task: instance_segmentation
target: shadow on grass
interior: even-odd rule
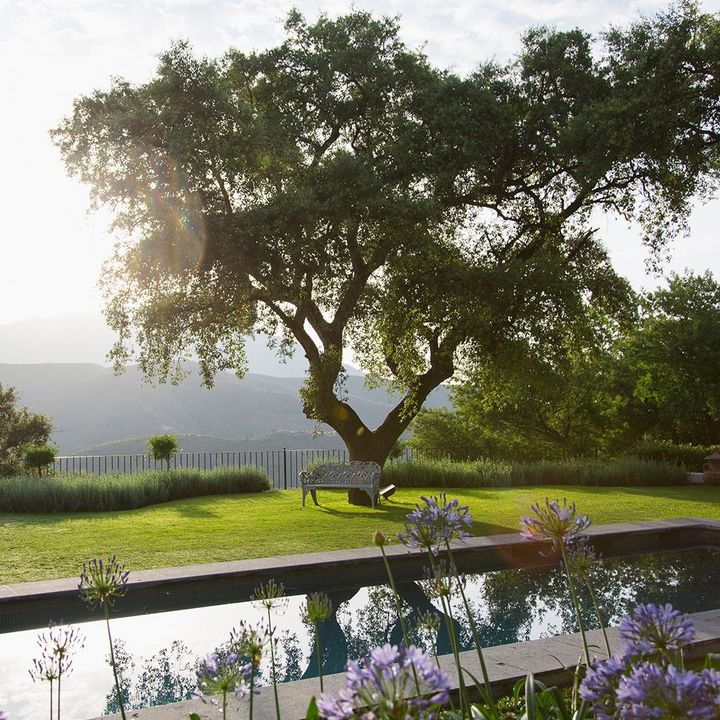
[[[408,512],[414,508],[415,502],[405,502],[399,504],[390,499],[373,509],[369,507],[349,505],[339,508],[323,504],[320,500],[318,506],[306,504],[305,509],[340,518],[366,518],[370,520],[375,518],[384,522],[391,521],[400,525],[404,524]],[[473,536],[484,536],[497,534],[518,533],[518,528],[491,523],[474,521],[470,531]]]

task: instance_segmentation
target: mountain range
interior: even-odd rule
[[[268,368],[268,373],[249,372],[242,380],[228,372],[218,373],[211,391],[201,386],[197,364],[188,363],[189,377],[179,385],[146,383],[137,367],[130,365],[122,375],[115,375],[110,367],[91,362],[34,362],[29,358],[91,356],[90,348],[102,346],[102,336],[91,322],[81,323],[76,318],[70,323],[56,322],[56,332],[49,336],[38,330],[47,345],[43,353],[40,337],[28,340],[25,349],[15,346],[26,342],[18,324],[0,326],[0,385],[15,387],[20,394],[20,404],[50,417],[55,427],[52,439],[62,454],[119,454],[144,452],[148,435],[163,433],[176,434],[185,451],[206,451],[326,447],[342,447],[342,443],[332,430],[307,419],[302,410],[299,391],[304,379],[298,370],[299,358],[292,359],[295,376],[270,374],[289,371],[288,366],[279,364],[257,341],[253,346],[251,366]],[[371,429],[379,425],[396,400],[382,389],[368,389],[361,374],[349,374],[344,389],[349,402]],[[449,406],[448,389],[440,386],[427,400],[425,407]],[[74,351],[67,346],[77,337],[82,337]],[[8,362],[7,358],[24,358],[18,362]]]

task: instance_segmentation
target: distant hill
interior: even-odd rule
[[[287,449],[292,450],[319,449],[344,449],[344,444],[335,432],[327,432],[316,435],[310,432],[296,431],[277,431],[267,435],[244,439],[236,439],[202,435],[177,435],[179,445],[184,453],[219,452],[237,452]],[[105,443],[82,449],[75,454],[100,456],[113,455],[138,455],[147,453],[147,435]]]
[[[336,447],[340,439],[328,436],[319,442],[311,437],[318,426],[303,415],[298,392],[304,378],[249,374],[241,381],[232,373],[219,373],[212,391],[201,387],[196,366],[190,365],[191,376],[178,386],[145,384],[137,367],[130,367],[123,375],[115,376],[110,368],[88,363],[45,363],[41,364],[0,364],[0,385],[16,387],[21,396],[21,404],[50,416],[56,428],[52,438],[63,454],[100,454],[101,447],[127,448],[140,453],[148,435],[163,433],[191,436],[193,449],[210,451],[235,449],[265,449],[285,447]],[[347,399],[370,427],[377,427],[393,404],[385,391],[365,389],[362,376],[348,376],[346,384]],[[435,389],[426,406],[449,406],[447,388]],[[320,430],[331,432],[327,426],[320,426]]]
[[[106,356],[116,339],[114,332],[109,328],[101,313],[69,313],[47,318],[34,318],[0,325],[0,363],[24,364],[47,363],[89,363],[107,366]],[[267,346],[267,336],[259,335],[253,339],[248,339],[246,349],[249,371],[258,374],[288,377],[302,377],[306,370],[306,359],[298,346],[293,357],[283,364]]]

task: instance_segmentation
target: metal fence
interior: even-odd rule
[[[348,462],[348,454],[346,449],[306,449],[296,450],[283,448],[279,450],[267,450],[249,451],[177,453],[170,461],[170,468],[184,468],[206,470],[217,468],[229,468],[249,466],[264,470],[268,474],[274,489],[299,488],[298,474],[313,462]],[[55,458],[54,473],[94,475],[119,474],[132,474],[152,470],[166,469],[165,461],[155,460],[151,455],[135,454],[130,455],[76,456],[59,456]],[[414,453],[407,447],[398,461],[411,460]]]

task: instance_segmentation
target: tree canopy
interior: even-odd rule
[[[704,275],[689,274],[670,277],[666,286],[650,294],[644,300],[641,320],[637,328],[626,337],[620,347],[618,382],[633,389],[625,407],[626,423],[633,423],[644,432],[675,443],[720,444],[720,285],[708,270]]]
[[[186,43],[174,44],[162,57],[155,77],[138,86],[116,78],[110,88],[76,100],[72,114],[52,132],[69,172],[90,185],[94,202],[111,207],[122,241],[104,276],[108,320],[120,336],[112,356],[120,364],[136,358],[146,375],[175,379],[184,357],[196,352],[207,384],[219,369],[244,370],[243,338],[254,330],[280,334],[280,353],[297,340],[309,363],[303,399],[306,416],[331,425],[347,444],[352,459],[383,460],[433,388],[451,377],[463,363],[490,362],[506,343],[520,337],[534,347],[556,344],[562,327],[595,312],[615,314],[628,302],[628,285],[616,275],[590,222],[593,208],[609,209],[644,224],[648,244],[657,251],[684,225],[691,199],[710,192],[718,174],[720,22],[687,2],[626,29],[612,29],[596,42],[581,30],[562,32],[540,27],[526,34],[519,57],[506,65],[488,62],[466,77],[433,67],[424,55],[402,45],[396,21],[359,12],[309,23],[296,11],[288,16],[283,44],[256,54],[230,50],[219,59],[196,57]],[[396,406],[377,429],[368,428],[342,395],[343,350],[350,347],[372,377],[392,384],[400,395]]]
[[[453,392],[453,410],[425,410],[416,418],[411,445],[424,454],[456,458],[532,458],[602,454],[606,456],[655,448],[682,457],[678,445],[699,446],[700,457],[720,441],[720,287],[709,271],[704,274],[671,275],[666,286],[638,298],[638,315],[618,326],[604,321],[597,326],[598,335],[585,343],[569,334],[565,342],[551,353],[535,354],[529,350],[505,353],[496,364],[479,367]]]

